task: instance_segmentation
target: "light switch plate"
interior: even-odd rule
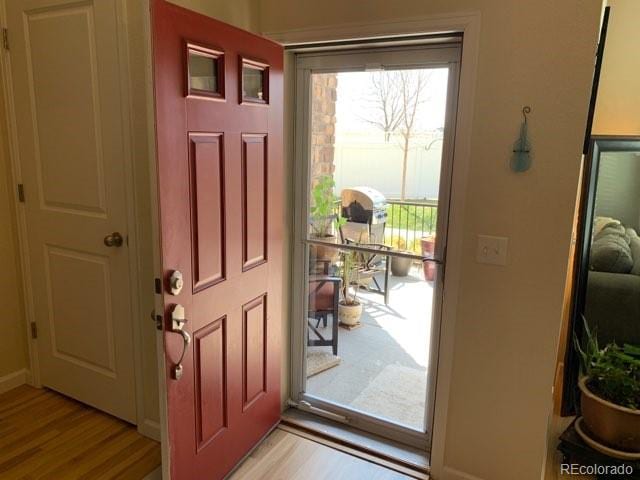
[[[503,266],[507,264],[508,238],[484,235],[478,235],[477,262],[481,263],[499,265]]]

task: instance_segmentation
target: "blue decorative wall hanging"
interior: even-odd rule
[[[531,108],[528,106],[524,106],[522,110],[523,117],[524,119],[521,125],[520,136],[513,146],[513,152],[510,163],[511,169],[516,172],[523,172],[529,169],[531,164],[531,146],[528,139],[527,122],[527,114],[531,113]]]

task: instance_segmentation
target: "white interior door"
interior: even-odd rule
[[[59,0],[11,0],[6,3],[20,170],[24,191],[32,301],[38,330],[37,347],[42,384],[131,422],[135,421],[134,365],[127,229],[127,205],[125,182],[125,150],[117,27],[117,0],[88,0],[83,2]]]

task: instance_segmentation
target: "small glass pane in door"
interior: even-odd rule
[[[188,54],[188,72],[189,94],[212,96],[222,96],[220,81],[220,61],[221,57],[193,49],[189,49]]]
[[[268,99],[268,87],[267,83],[268,73],[268,66],[247,60],[243,60],[242,65],[242,98],[244,102],[262,103],[266,103]]]

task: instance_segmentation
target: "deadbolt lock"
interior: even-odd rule
[[[179,295],[184,285],[183,274],[178,270],[174,270],[171,275],[169,279],[169,285],[170,291],[172,295]]]

